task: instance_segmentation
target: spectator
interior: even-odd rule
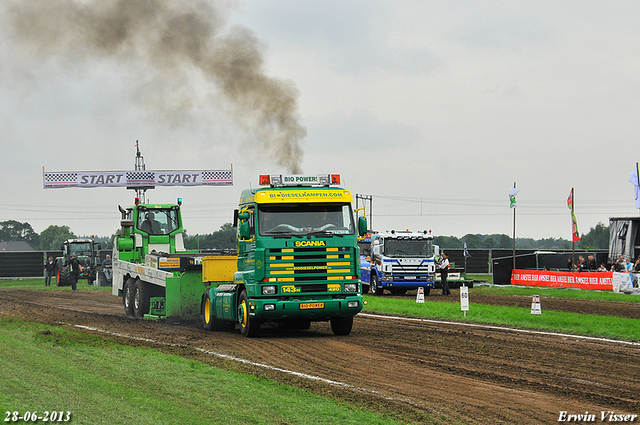
[[[607,270],[604,263],[603,262],[597,270],[599,272],[607,271]]]
[[[45,286],[50,286],[51,282],[51,278],[56,272],[56,264],[52,257],[49,257],[47,262],[46,262],[44,266],[45,274]]]
[[[612,271],[617,272],[622,272],[624,271],[624,267],[625,261],[624,263],[624,258],[621,254],[617,260],[616,259],[612,267]]]
[[[589,271],[596,271],[597,267],[597,264],[595,258],[593,254],[589,254],[588,256],[587,267]]]
[[[628,256],[625,260],[624,267],[624,271],[629,272],[633,272],[634,270],[634,266],[631,262],[630,258]]]
[[[447,282],[448,272],[450,265],[447,254],[443,253],[442,255],[442,259],[440,262],[439,267],[441,276],[442,292],[441,296],[447,296],[451,294],[449,287]]]
[[[581,272],[586,271],[588,271],[587,266],[587,264],[585,258],[581,255],[580,254],[577,264],[577,271]]]
[[[569,271],[573,271],[574,270],[573,263],[572,259],[570,258],[568,258],[567,263],[568,269]]]

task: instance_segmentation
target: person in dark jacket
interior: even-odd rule
[[[74,254],[71,259],[69,265],[71,273],[71,282],[72,290],[76,292],[77,286],[77,282],[79,278],[82,271],[82,268],[76,255]]]
[[[56,273],[56,264],[52,257],[49,257],[47,262],[46,262],[44,266],[45,274],[45,286],[50,286],[51,282],[51,277],[55,275]]]

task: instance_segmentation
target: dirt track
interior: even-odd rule
[[[521,332],[494,328],[411,320],[399,320],[363,314],[356,317],[352,334],[346,337],[334,337],[327,323],[314,323],[309,331],[285,332],[275,328],[265,328],[262,338],[244,339],[237,333],[205,332],[196,323],[170,324],[132,319],[125,316],[119,299],[101,291],[81,290],[74,294],[69,291],[51,291],[47,299],[36,298],[31,290],[8,290],[0,290],[0,317],[17,317],[49,324],[68,326],[87,332],[99,333],[129,345],[150,345],[162,350],[193,358],[220,367],[251,373],[373,408],[379,411],[392,411],[408,422],[425,423],[436,419],[444,423],[493,424],[498,423],[517,424],[556,423],[562,410],[574,414],[594,413],[599,424],[601,410],[640,415],[640,345],[563,336]],[[640,307],[635,303],[616,303],[550,299],[543,299],[543,309],[640,318]],[[471,294],[475,303],[527,306],[531,299],[495,296],[478,297]],[[456,302],[459,298],[456,290],[451,297],[427,297],[427,302]]]

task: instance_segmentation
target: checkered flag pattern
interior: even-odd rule
[[[187,171],[158,171],[136,170],[132,171],[100,172],[71,172],[43,173],[44,188],[79,187],[114,187],[118,186],[132,188],[150,187],[161,186],[233,185],[233,170]]]
[[[131,171],[126,173],[127,186],[151,186],[155,185],[155,172],[151,171]]]
[[[233,177],[232,170],[218,170],[216,171],[202,171],[202,180],[203,184],[208,185],[228,185],[232,184]]]
[[[78,174],[76,173],[44,173],[44,188],[67,187],[73,187],[78,185],[78,180],[77,182]]]

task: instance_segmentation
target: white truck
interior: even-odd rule
[[[425,230],[421,232],[401,231],[390,230],[383,233],[371,233],[370,238],[370,256],[361,256],[361,280],[364,288],[368,286],[373,294],[382,295],[385,289],[389,290],[392,294],[403,294],[408,290],[414,290],[420,287],[424,288],[424,294],[428,295],[431,288],[435,288],[436,268],[436,259],[439,255],[439,247],[433,244],[433,237],[430,230]]]

